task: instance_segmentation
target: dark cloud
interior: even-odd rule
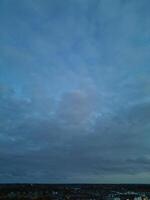
[[[80,176],[85,178],[87,177],[99,175],[126,174],[135,175],[142,172],[148,172],[149,168],[148,145],[144,138],[149,135],[145,128],[149,123],[148,119],[150,106],[149,103],[145,103],[129,107],[128,109],[122,110],[114,115],[105,114],[104,116],[99,118],[93,127],[92,131],[88,131],[79,125],[81,120],[87,120],[87,118],[81,118],[77,124],[70,116],[63,116],[63,120],[72,120],[65,123],[60,123],[59,118],[61,116],[57,114],[53,119],[49,118],[37,118],[30,113],[30,108],[27,115],[24,109],[20,111],[25,114],[20,116],[16,122],[16,117],[11,119],[12,127],[7,125],[7,129],[0,129],[5,132],[1,133],[1,180],[10,180],[19,181],[20,178],[25,181],[50,181],[62,181],[66,182],[70,180],[80,180]],[[74,110],[80,111],[78,116],[79,118],[84,105],[88,109],[86,96],[79,91],[75,91],[67,95],[57,108],[64,108],[65,106],[61,104],[66,102],[66,107],[70,105],[72,109],[69,115],[74,115]],[[11,104],[9,98],[9,105],[11,109],[5,110],[10,116],[14,104]],[[3,102],[3,106],[8,103],[8,99]],[[15,104],[21,102],[16,99]],[[8,117],[4,120],[8,121]],[[72,122],[72,126],[68,125]],[[89,178],[89,181],[94,179]],[[81,106],[82,109],[77,108]],[[9,151],[13,148],[12,152]]]

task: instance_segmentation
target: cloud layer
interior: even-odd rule
[[[148,183],[150,158],[149,152],[150,148],[149,132],[150,128],[149,121],[150,117],[149,58],[150,43],[149,38],[150,29],[149,24],[149,9],[150,4],[148,0],[133,0],[129,1],[117,0],[92,0],[38,1],[34,1],[2,0],[0,4],[0,19],[1,25],[0,36],[0,52],[1,56],[0,63],[0,182],[60,182],[64,183],[73,182],[142,182]]]

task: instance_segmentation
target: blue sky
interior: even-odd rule
[[[118,183],[122,182],[149,183],[150,177],[150,138],[149,134],[150,128],[149,122],[150,116],[150,82],[149,78],[150,70],[150,16],[149,12],[150,4],[149,0],[46,0],[0,0],[0,7],[0,135],[0,182],[34,182],[39,183],[43,182],[58,183],[82,182],[89,183]]]

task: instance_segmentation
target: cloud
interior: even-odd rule
[[[87,121],[91,116],[95,109],[95,100],[92,96],[91,94],[86,91],[82,90],[74,90],[63,95],[59,104],[57,114],[56,114],[57,116],[60,120],[68,125],[79,125],[87,122]]]
[[[58,108],[62,114],[62,111],[67,113],[63,119],[66,120],[66,124],[59,123],[59,119],[61,115],[57,113],[53,119],[47,117],[45,118],[37,118],[33,115],[28,113],[29,117],[25,117],[27,110],[21,110],[22,115],[17,119],[16,117],[11,119],[12,127],[7,125],[7,130],[1,128],[1,135],[5,140],[1,139],[1,176],[2,180],[19,181],[20,178],[25,181],[50,181],[54,182],[75,180],[76,181],[81,180],[97,180],[94,177],[98,176],[119,175],[125,174],[135,176],[140,173],[144,172],[144,173],[148,172],[149,166],[148,168],[149,160],[148,155],[149,143],[144,138],[148,136],[149,103],[140,104],[132,106],[113,115],[107,113],[99,118],[97,120],[91,132],[86,133],[86,129],[82,129],[78,127],[72,126],[69,127],[69,123],[76,124],[76,120],[72,117],[76,116],[76,110],[79,111],[79,120],[78,124],[82,121],[87,120],[94,108],[89,108],[89,100],[89,96],[82,91],[74,91],[63,96]],[[11,97],[3,102],[3,107],[7,104],[9,99],[9,105],[11,109],[5,109],[5,113],[10,114],[14,104],[10,103]],[[65,107],[70,105],[73,110],[66,111]],[[16,106],[21,102],[14,98]],[[89,109],[86,112],[86,116],[84,116],[84,109]],[[10,148],[14,148],[12,152],[10,152]],[[25,104],[21,106],[24,108]]]
[[[36,182],[44,181],[59,182],[71,182],[98,181],[98,177],[102,181],[113,180],[117,177],[121,180],[133,179],[140,180],[141,174],[148,174],[149,154],[149,124],[150,112],[148,83],[149,75],[149,19],[148,0],[138,1],[107,0],[65,1],[21,1],[15,0],[13,4],[8,1],[1,1],[2,9],[0,13],[1,27],[0,34],[2,39],[0,51],[1,55],[0,66],[0,117],[0,145],[1,149],[0,158],[0,177],[3,182],[27,181]]]

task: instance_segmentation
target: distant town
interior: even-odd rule
[[[0,200],[150,200],[150,185],[146,185],[142,184],[143,185],[135,184],[1,184],[0,187]]]

